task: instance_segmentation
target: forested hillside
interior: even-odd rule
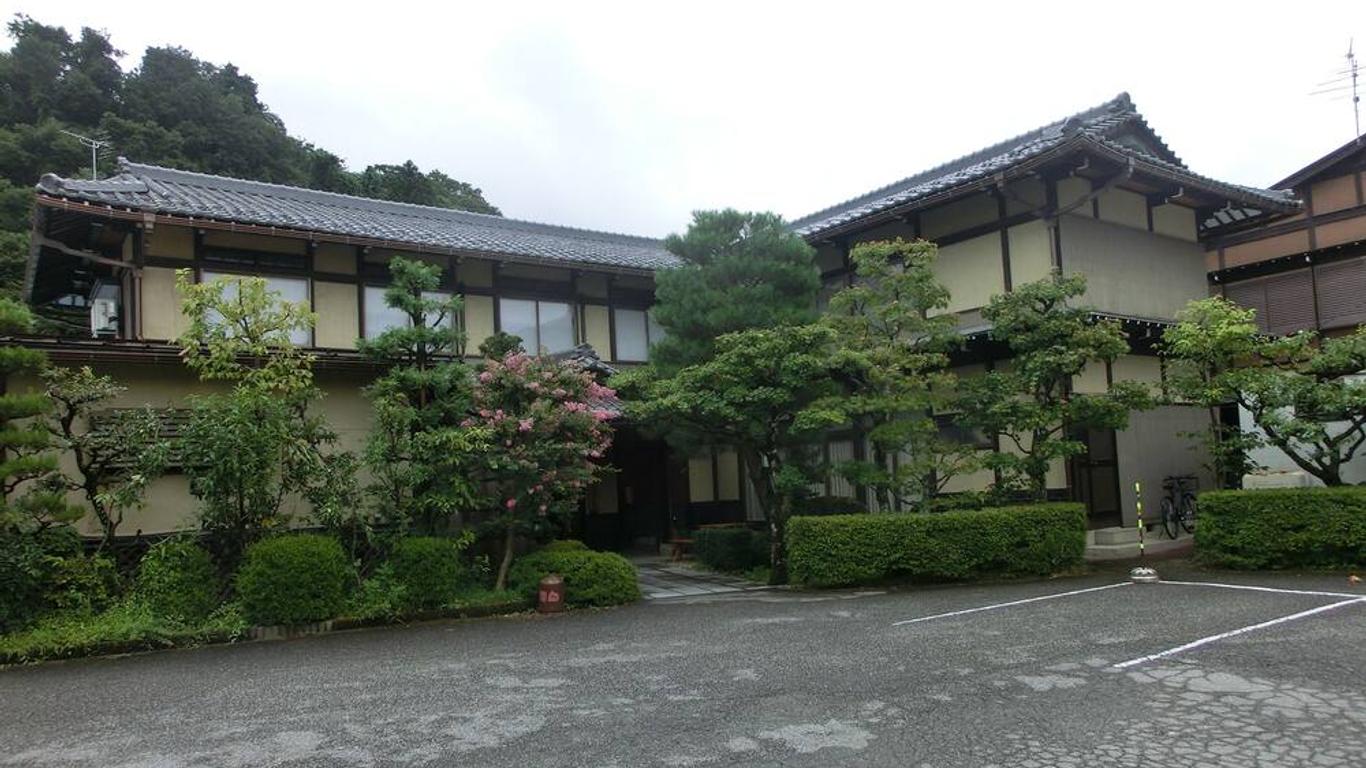
[[[89,177],[90,150],[63,130],[108,141],[98,167],[102,177],[113,171],[115,157],[184,169],[412,203],[499,214],[476,187],[433,169],[424,173],[413,163],[374,165],[353,172],[338,155],[290,135],[282,120],[260,101],[256,81],[231,64],[217,65],[197,59],[190,51],[177,47],[147,48],[138,66],[126,72],[119,64],[124,55],[105,32],[83,27],[78,36],[21,15],[7,23],[11,49],[0,53],[0,295],[16,295],[22,281],[33,187],[43,172]]]

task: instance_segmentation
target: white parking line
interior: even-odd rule
[[[937,619],[946,618],[1026,604],[1111,589],[1119,587],[1130,586],[1132,582],[1123,582],[1102,586],[1046,595],[979,607],[949,612],[894,622],[893,627],[918,623]]]
[[[1157,583],[1172,585],[1191,586],[1198,586],[1288,594],[1320,596],[1342,597],[1346,598],[1361,597],[1366,598],[1366,595],[1355,593],[1286,589],[1249,585],[1208,582],[1178,581],[1164,580]]]
[[[1123,669],[1174,655],[1215,642],[1242,634],[1315,615],[1353,604],[1366,603],[1366,597],[1354,597],[1350,599],[1322,606],[1210,636],[1167,650],[1112,665],[1113,669]]]

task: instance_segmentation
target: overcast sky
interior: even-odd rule
[[[1131,3],[1113,11],[1108,3],[940,3],[932,10],[918,3],[588,2],[447,3],[434,10],[408,3],[131,3],[6,1],[44,23],[107,29],[131,68],[148,45],[179,44],[212,63],[234,63],[257,80],[263,99],[294,134],[340,154],[351,167],[410,159],[475,184],[510,217],[656,236],[683,229],[694,208],[770,209],[792,219],[1128,92],[1151,125],[1193,170],[1232,182],[1267,186],[1353,137],[1351,103],[1308,93],[1342,71],[1350,35],[1366,54],[1366,1],[1298,6],[1185,2]]]

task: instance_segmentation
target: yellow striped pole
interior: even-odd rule
[[[1143,521],[1143,507],[1141,487],[1141,482],[1135,480],[1134,487],[1136,498],[1137,522],[1139,537],[1139,549],[1140,559],[1143,559],[1145,552],[1145,544],[1144,539],[1145,533]]]

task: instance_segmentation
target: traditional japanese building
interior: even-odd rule
[[[121,161],[116,176],[95,182],[45,176],[39,183],[26,291],[31,303],[64,309],[90,322],[87,338],[27,338],[61,364],[89,364],[129,387],[116,406],[151,405],[174,413],[189,394],[208,389],[181,365],[174,341],[186,324],[174,286],[175,270],[190,269],[197,281],[228,275],[256,275],[286,299],[308,302],[320,318],[316,328],[295,341],[317,352],[317,380],[326,393],[322,406],[347,448],[358,448],[369,426],[369,405],[360,390],[377,372],[354,343],[403,321],[381,302],[392,256],[420,258],[442,268],[442,291],[463,296],[468,353],[495,330],[516,333],[542,353],[562,353],[585,344],[613,367],[643,361],[659,330],[650,320],[654,271],[677,263],[658,241],[219,177]],[[941,246],[937,271],[953,296],[952,311],[970,342],[958,363],[964,375],[1009,363],[1007,351],[989,341],[980,310],[992,296],[1055,271],[1087,273],[1087,301],[1103,316],[1120,320],[1131,335],[1132,351],[1111,366],[1095,365],[1072,383],[1076,391],[1103,391],[1114,379],[1137,379],[1160,389],[1163,373],[1152,344],[1186,301],[1208,295],[1206,244],[1245,222],[1304,215],[1294,194],[1228,184],[1191,172],[1122,95],[1110,102],[821,211],[792,225],[817,249],[827,296],[850,281],[849,249],[859,242],[900,236],[933,240]],[[628,426],[619,431],[611,459],[619,470],[595,489],[577,526],[595,544],[615,546],[658,540],[699,523],[757,515],[735,452],[723,449],[681,458]],[[1086,501],[1096,527],[1131,519],[1133,498],[1122,491],[1137,480],[1158,488],[1163,475],[1201,473],[1202,458],[1180,434],[1199,425],[1202,414],[1173,405],[1137,415],[1128,429],[1087,434],[1088,456],[1053,468],[1049,492]],[[168,531],[187,525],[194,507],[184,475],[173,472],[155,483],[147,507],[125,523],[124,533]],[[856,434],[835,434],[824,447],[831,461],[863,455],[863,440]],[[832,496],[861,496],[860,490],[833,476],[823,489]],[[991,475],[958,478],[952,490],[983,488]],[[1005,448],[982,437],[984,450]]]

